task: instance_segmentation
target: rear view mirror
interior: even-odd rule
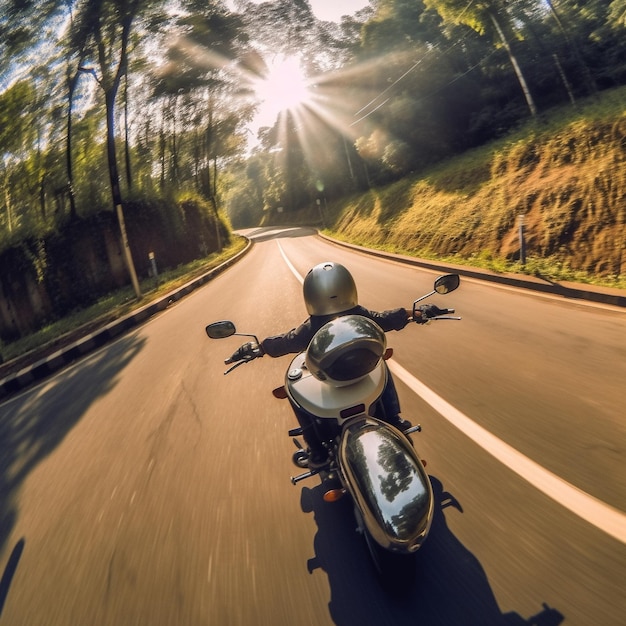
[[[205,329],[207,334],[209,338],[215,339],[219,339],[229,337],[236,333],[236,328],[232,321],[223,320],[225,321],[219,321],[208,325]]]
[[[448,274],[439,277],[435,280],[434,287],[434,291],[439,294],[443,295],[453,291],[458,288],[460,281],[459,274]]]

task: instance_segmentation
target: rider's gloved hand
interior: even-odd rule
[[[243,360],[247,360],[255,358],[263,355],[263,351],[257,342],[246,342],[238,349],[234,356],[233,361]]]
[[[427,322],[432,318],[446,313],[447,311],[439,308],[435,305],[431,304],[424,304],[417,307],[416,314],[414,317],[415,323],[423,324]]]

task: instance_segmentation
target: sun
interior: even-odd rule
[[[359,132],[353,127],[354,113],[358,106],[351,94],[360,70],[343,71],[330,69],[313,74],[307,74],[298,55],[284,55],[277,53],[271,57],[260,52],[253,52],[241,64],[242,95],[248,103],[254,105],[256,110],[247,128],[251,136],[250,143],[253,148],[270,141],[272,145],[271,151],[278,159],[288,153],[290,142],[297,141],[306,160],[313,169],[321,169],[330,144],[342,136],[346,152],[348,143],[356,140]],[[264,134],[261,129],[273,129],[276,133]]]
[[[298,58],[294,56],[275,56],[267,65],[267,71],[262,79],[258,80],[255,86],[256,95],[260,103],[258,117],[266,121],[267,125],[272,125],[283,111],[292,111],[305,106],[310,102],[312,95],[309,82],[305,76]]]

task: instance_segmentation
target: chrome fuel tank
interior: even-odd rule
[[[422,545],[429,531],[433,515],[433,494],[430,480],[417,454],[405,436],[397,430],[374,418],[357,419],[345,425],[340,442],[339,454],[342,477],[362,514],[364,523],[374,539],[383,547],[398,552],[414,552]]]

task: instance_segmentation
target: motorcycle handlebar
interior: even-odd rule
[[[246,342],[232,354],[229,358],[225,359],[225,364],[230,364],[241,361],[248,361],[256,358],[262,356],[262,352],[258,343],[254,342]]]
[[[430,316],[415,317],[411,317],[410,320],[419,324],[423,324],[433,320],[451,319],[452,320],[461,320],[461,317],[453,316],[455,309],[451,308],[446,308],[444,309],[438,309],[437,314]]]

